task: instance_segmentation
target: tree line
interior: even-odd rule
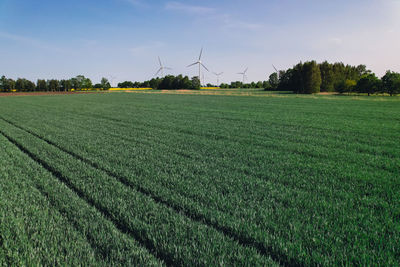
[[[167,90],[180,89],[200,89],[200,81],[197,76],[190,79],[186,76],[179,75],[177,76],[169,75],[162,78],[154,78],[148,81],[140,82],[125,81],[118,84],[118,88],[147,88]],[[238,81],[236,81],[229,84],[222,83],[219,87],[222,88],[258,88],[260,89],[267,88],[269,84],[268,81],[261,81],[257,82],[245,83]],[[205,87],[218,87],[218,86],[208,83]]]
[[[73,89],[78,91],[81,90],[108,90],[111,86],[109,82],[106,78],[102,78],[100,83],[93,85],[92,81],[81,74],[73,78],[64,80],[51,79],[47,80],[42,79],[38,79],[36,83],[33,82],[24,78],[19,78],[16,80],[10,79],[12,78],[7,78],[3,75],[0,79],[0,92],[40,92],[38,91],[65,92],[70,91]]]
[[[265,90],[291,91],[302,94],[309,94],[323,92],[356,93],[367,93],[368,95],[378,93],[386,93],[391,95],[400,94],[400,73],[389,71],[380,79],[363,65],[353,66],[349,65],[345,65],[341,62],[332,64],[326,61],[318,64],[315,60],[302,63],[302,61],[292,68],[273,73],[269,77],[268,84]]]
[[[163,90],[185,89],[189,89],[196,90],[200,89],[200,81],[197,76],[190,79],[188,76],[184,76],[180,75],[176,76],[168,75],[162,78],[157,77],[147,81],[141,82],[136,82],[126,81],[118,84],[118,88],[149,88]]]
[[[248,83],[244,83],[240,81],[234,81],[229,84],[223,83],[218,87],[226,89],[229,88],[258,88],[260,89],[265,88],[269,88],[269,82],[267,81],[261,81]],[[206,86],[212,87],[211,83]]]
[[[332,64],[327,62],[318,63],[314,61],[301,62],[291,68],[272,73],[266,81],[246,83],[236,81],[229,84],[224,83],[220,85],[220,88],[258,88],[267,90],[286,91],[291,91],[302,94],[309,94],[321,92],[360,93],[365,93],[369,95],[377,93],[385,93],[391,95],[400,94],[400,73],[387,71],[383,77],[379,78],[363,65],[354,66],[346,65],[341,62]],[[0,79],[0,92],[12,92],[59,91],[84,90],[108,90],[111,86],[109,82],[106,78],[102,78],[100,83],[94,85],[90,79],[82,75],[79,75],[73,78],[65,80],[60,80],[52,79],[48,80],[40,79],[35,83],[23,78],[19,78],[15,80],[2,76]],[[154,78],[150,80],[142,82],[136,82],[126,81],[118,84],[118,88],[148,88],[168,90],[179,89],[200,89],[200,79],[196,76],[191,79],[187,76],[178,75],[178,76],[169,75],[162,78]],[[207,84],[208,87],[215,87],[211,84]]]

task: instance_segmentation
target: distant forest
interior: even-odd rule
[[[51,80],[38,79],[36,83],[33,82],[24,78],[19,78],[16,80],[11,79],[4,76],[0,77],[0,92],[36,92],[59,91],[71,91],[72,89],[77,90],[89,90],[93,89],[98,90],[108,90],[111,86],[109,82],[106,78],[101,78],[101,83],[93,85],[91,80],[82,75],[77,75],[79,76],[69,79],[65,80],[49,79]]]
[[[197,76],[196,76],[191,79],[187,76],[178,75],[178,76],[168,75],[160,79],[159,77],[151,79],[152,80],[141,82],[136,82],[126,81],[118,84],[118,88],[147,88],[167,90],[180,89],[200,89],[200,81]]]
[[[256,88],[274,91],[290,91],[301,94],[309,94],[323,92],[354,93],[377,94],[386,94],[393,95],[400,94],[400,73],[387,71],[383,77],[379,78],[363,65],[354,66],[337,63],[332,64],[327,62],[318,63],[314,61],[301,62],[291,68],[273,73],[264,81],[245,83],[239,81],[231,82],[231,84],[221,84],[219,88]],[[111,86],[109,82],[106,78],[102,78],[100,83],[94,85],[90,79],[82,75],[66,80],[60,80],[54,79],[48,80],[40,79],[35,83],[23,78],[19,78],[15,80],[2,76],[0,79],[0,92],[27,92],[50,91],[93,90],[108,90]],[[142,88],[165,89],[200,89],[200,81],[198,77],[178,76],[169,75],[162,78],[154,78],[150,80],[142,82],[136,82],[126,81],[118,84],[118,88]],[[217,85],[207,84],[207,87],[212,87]]]
[[[400,93],[400,74],[395,72],[387,71],[385,75],[380,79],[363,65],[354,66],[337,63],[331,64],[325,61],[319,64],[314,61],[310,61],[304,63],[300,62],[292,68],[273,73],[269,77],[267,90],[292,91],[296,93],[308,94],[321,92],[358,93],[365,93],[369,95],[376,93],[386,93],[392,95]]]

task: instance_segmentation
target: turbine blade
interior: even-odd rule
[[[160,66],[161,68],[162,66],[162,64],[159,56],[158,55],[158,59]]]
[[[246,70],[244,72],[245,74],[248,70],[248,69],[247,67]]]
[[[164,69],[171,70],[173,69],[169,67],[164,67]]]
[[[192,64],[187,66],[188,67],[194,66],[195,65],[199,63],[197,62],[196,62]]]
[[[200,52],[199,61],[201,60],[203,49],[203,47],[202,47]]]
[[[200,63],[208,72],[209,70],[204,64]]]
[[[278,74],[279,72],[278,71],[272,63],[272,65],[273,67]]]
[[[156,76],[161,72],[162,68],[160,68],[154,76]]]

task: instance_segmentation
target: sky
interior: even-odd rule
[[[167,74],[197,76],[197,67],[186,68],[198,59],[200,48],[204,47],[202,62],[211,70],[205,73],[205,82],[216,83],[216,78],[211,72],[225,72],[219,80],[226,82],[241,80],[241,76],[237,74],[248,67],[248,81],[266,80],[273,71],[272,63],[279,69],[287,69],[301,61],[315,60],[321,62],[325,60],[353,65],[364,64],[379,76],[390,70],[400,72],[400,0],[219,0],[188,1],[138,0],[0,0],[0,74],[12,78],[24,77],[33,81],[40,79],[65,79],[81,75],[91,78],[96,83],[103,77],[109,78],[115,86],[120,81],[143,81],[153,78],[159,67],[157,56],[161,57],[164,65],[172,68]]]

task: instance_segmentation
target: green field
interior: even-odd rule
[[[238,93],[220,90],[217,95],[207,95],[204,91],[184,94],[147,92],[74,95],[0,97],[0,265],[140,265],[179,265],[194,266],[235,265],[258,266],[281,265],[285,266],[334,265],[397,265],[400,261],[400,97],[300,96],[257,92],[248,96],[244,89]]]

